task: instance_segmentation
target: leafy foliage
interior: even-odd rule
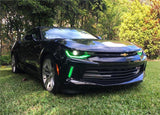
[[[126,6],[127,1],[123,0],[110,0],[112,1],[107,1],[105,2],[106,10],[103,11],[105,12],[100,12],[99,14],[100,18],[99,16],[99,22],[95,28],[99,29],[97,31],[97,33],[100,35],[104,38],[109,39],[117,39],[118,37],[117,33],[118,27],[121,23],[120,17],[122,16],[123,12],[126,12],[127,10],[127,4]]]
[[[11,59],[10,55],[3,55],[5,56],[0,56],[0,65],[7,65],[11,64]]]
[[[145,51],[150,58],[153,58],[158,56],[160,45],[157,45],[157,41],[159,41],[160,39],[160,24],[157,11],[158,10],[154,9],[154,4],[152,7],[148,5],[142,4],[137,0],[135,1],[130,3],[129,6],[129,11],[122,16],[122,22],[119,31],[120,31],[119,35],[121,40],[125,40],[130,41],[137,44],[141,47],[144,48]]]

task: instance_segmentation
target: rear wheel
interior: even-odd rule
[[[18,64],[16,56],[14,54],[11,56],[11,60],[12,72],[15,73],[19,73]]]
[[[59,89],[58,88],[56,80],[56,76],[57,74],[55,69],[55,65],[53,61],[54,60],[49,57],[46,57],[43,62],[42,69],[42,75],[43,85],[46,90],[50,92],[57,93]]]

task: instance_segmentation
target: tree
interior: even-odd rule
[[[103,12],[105,8],[105,3],[104,5],[105,0],[67,0],[63,1],[59,1],[57,7],[55,8],[56,10],[57,18],[55,18],[57,26],[68,26],[72,27],[81,28],[87,30],[92,33],[96,34],[96,30],[93,26],[96,24],[94,23],[99,23],[98,20],[98,13]]]
[[[123,13],[127,11],[127,4],[126,6],[127,1],[123,0],[106,0],[105,3],[106,9],[102,12],[99,13],[99,22],[95,28],[98,28],[98,31],[101,36],[107,39],[112,40],[117,39],[118,37],[117,33],[119,25],[121,24],[121,22],[120,18]]]
[[[13,42],[16,40],[20,39],[21,37],[25,32],[26,31],[32,28],[38,26],[45,25],[47,26],[52,25],[53,19],[52,20],[54,13],[55,13],[53,9],[54,7],[53,2],[54,4],[54,0],[45,1],[29,0],[25,1],[27,0],[18,1],[20,0],[14,0],[12,1],[0,1],[1,3],[1,11],[4,12],[5,12],[2,18],[4,22],[3,26],[2,24],[3,29],[2,33],[4,39],[5,37],[8,39]]]
[[[121,10],[122,12],[124,6],[121,2],[126,1],[124,0],[70,0],[13,0],[11,1],[0,1],[1,5],[1,10],[4,14],[1,19],[3,19],[3,23],[1,27],[3,28],[1,32],[3,37],[3,41],[11,41],[11,45],[15,40],[19,40],[22,36],[23,38],[24,33],[34,27],[39,26],[51,26],[66,27],[70,27],[81,28],[96,35],[102,36],[103,37],[107,36],[107,39],[115,39],[116,35],[117,28],[120,23]]]

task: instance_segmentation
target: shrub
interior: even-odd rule
[[[156,17],[157,13],[156,10],[153,10],[153,6],[142,4],[137,0],[133,2],[132,1],[130,6],[129,4],[129,11],[122,16],[122,22],[119,31],[119,36],[121,40],[126,40],[134,43],[138,45],[143,48],[149,58],[154,58],[158,57],[158,55],[160,47],[157,43],[160,39],[160,21],[158,17]]]
[[[7,65],[11,64],[11,59],[10,55],[2,55],[4,56],[0,56],[0,65]]]

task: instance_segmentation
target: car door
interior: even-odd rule
[[[30,46],[30,52],[31,52],[28,58],[29,63],[32,68],[35,72],[39,72],[40,67],[39,60],[39,56],[43,47],[42,46],[42,40],[40,35],[40,31],[37,27],[37,29],[34,29],[32,32],[32,40],[33,38],[32,43],[31,41],[29,48]]]
[[[22,67],[25,71],[26,67],[28,67],[27,63],[28,63],[27,59],[30,54],[29,50],[31,50],[29,48],[31,40],[32,42],[31,34],[32,33],[28,32],[27,33],[23,39],[22,40],[20,44],[19,55],[19,59],[21,63],[21,67],[22,65],[21,69]]]
[[[34,29],[28,32],[26,36],[24,41],[23,41],[22,45],[23,49],[22,47],[24,53],[23,54],[24,59],[23,61],[25,64],[26,69],[28,69],[32,71],[33,72],[38,72],[40,67],[39,62],[39,56],[42,49],[41,39],[40,34],[40,30],[37,28]]]
[[[31,37],[32,37],[31,41],[26,44],[27,47],[26,48],[27,51],[26,62],[30,69],[35,72],[38,72],[40,67],[39,62],[39,56],[42,49],[42,45],[41,43],[42,41],[40,35],[40,31],[37,27],[35,30],[34,28],[31,32]]]

